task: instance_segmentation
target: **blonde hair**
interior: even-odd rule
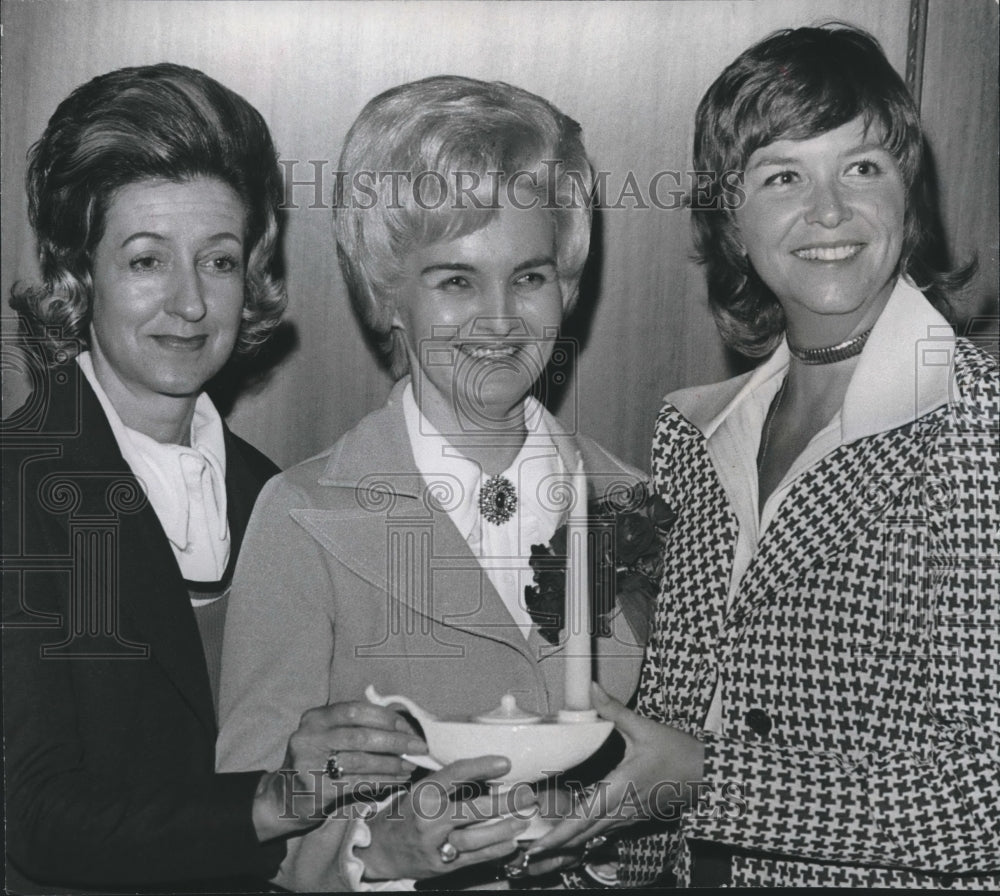
[[[589,252],[593,174],[581,140],[581,126],[543,98],[502,82],[486,82],[458,76],[437,76],[398,86],[370,100],[351,127],[340,158],[334,212],[338,256],[354,309],[381,345],[396,379],[408,371],[408,359],[402,337],[391,325],[396,313],[394,289],[399,277],[401,259],[416,246],[467,235],[487,225],[500,211],[499,190],[504,189],[510,202],[528,191],[539,205],[553,214],[556,231],[557,263],[565,312],[570,310],[577,298],[580,277]]]

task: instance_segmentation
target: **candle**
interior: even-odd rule
[[[590,602],[588,582],[587,495],[586,479],[581,461],[572,478],[573,494],[568,523],[568,545],[565,636],[565,708],[569,711],[581,712],[591,709],[590,687],[592,671],[592,648],[590,632]]]

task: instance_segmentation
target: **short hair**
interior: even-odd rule
[[[334,210],[338,255],[352,304],[387,356],[393,377],[400,378],[409,368],[404,341],[392,324],[396,310],[393,293],[400,273],[400,260],[416,246],[467,235],[487,225],[499,213],[498,190],[528,187],[542,207],[551,210],[555,220],[558,270],[565,314],[574,304],[589,250],[593,173],[581,140],[581,126],[542,98],[512,85],[455,76],[436,76],[395,87],[370,100],[351,127],[340,158]]]
[[[260,345],[277,325],[286,303],[286,289],[279,265],[279,209],[283,194],[275,147],[264,119],[246,100],[198,70],[168,63],[119,69],[96,77],[73,91],[57,108],[40,139],[31,147],[26,181],[30,222],[36,236],[42,281],[37,287],[15,284],[10,302],[28,328],[42,336],[51,362],[72,356],[77,345],[88,345],[93,303],[92,255],[102,236],[109,207],[120,189],[137,182],[161,180],[181,182],[200,177],[218,178],[240,197],[247,214],[244,308],[235,350],[247,355]]]
[[[779,301],[753,269],[740,244],[729,198],[721,194],[727,187],[726,172],[743,172],[753,151],[781,139],[809,139],[862,117],[866,128],[874,128],[900,167],[906,191],[903,243],[898,273],[907,273],[949,317],[946,289],[961,285],[971,271],[948,273],[936,272],[927,261],[936,228],[924,157],[924,139],[917,107],[903,80],[888,62],[877,39],[860,29],[837,23],[778,31],[748,49],[726,68],[704,95],[695,114],[694,169],[713,172],[710,203],[699,197],[698,208],[691,209],[697,257],[706,267],[710,305],[725,343],[753,358],[769,354],[780,341],[786,323]]]

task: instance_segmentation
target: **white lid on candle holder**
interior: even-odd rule
[[[485,714],[475,717],[474,721],[479,723],[494,724],[534,724],[540,722],[542,717],[524,710],[517,705],[516,698],[510,694],[505,694],[501,699],[501,703],[499,707]]]

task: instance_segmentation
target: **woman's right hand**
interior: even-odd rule
[[[254,826],[261,841],[295,832],[318,824],[336,800],[359,790],[366,796],[386,785],[407,783],[416,766],[401,758],[402,754],[423,754],[427,752],[426,744],[407,720],[395,711],[363,701],[348,701],[310,709],[302,715],[299,726],[289,739],[282,770],[263,775],[253,805]],[[335,779],[326,773],[330,760],[341,772]]]
[[[591,694],[594,707],[600,716],[613,722],[625,741],[625,752],[621,761],[598,786],[599,798],[575,807],[527,850],[530,856],[543,856],[547,853],[563,854],[568,850],[584,847],[594,837],[603,837],[617,829],[648,820],[675,821],[693,803],[695,784],[704,778],[704,744],[695,737],[677,728],[642,717],[611,697],[596,683],[591,684]]]
[[[408,791],[367,821],[372,837],[370,846],[356,851],[357,857],[365,863],[365,880],[422,879],[441,875],[463,867],[502,859],[517,850],[517,837],[526,830],[537,807],[536,796],[529,788],[515,789],[500,797],[490,794],[470,799],[453,798],[462,783],[495,780],[510,770],[510,761],[503,757],[485,756],[452,763],[418,782]],[[444,862],[440,848],[448,843],[458,852],[451,861]]]

